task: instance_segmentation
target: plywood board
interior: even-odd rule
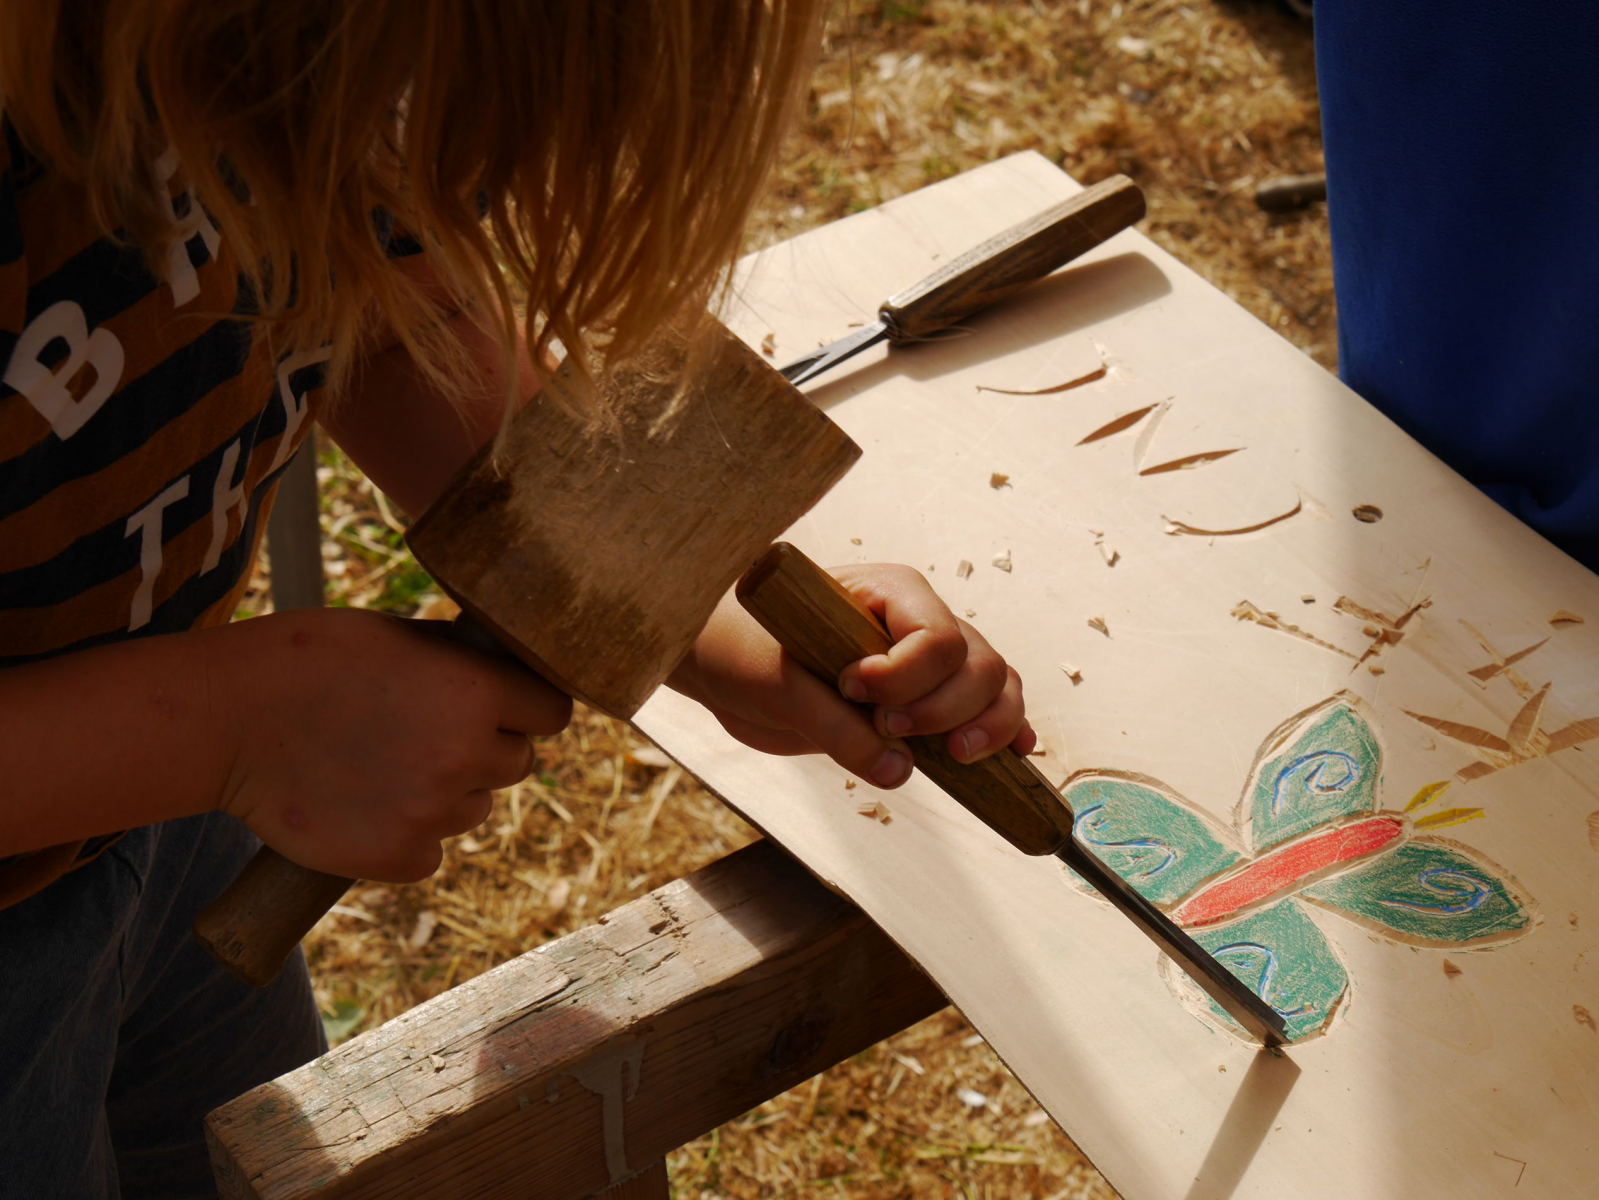
[[[1084,836],[1285,1011],[1303,1040],[1280,1059],[1253,1050],[1174,980],[1136,930],[1047,859],[1023,859],[921,779],[881,799],[888,824],[858,814],[869,789],[820,760],[771,760],[735,745],[693,704],[663,692],[639,714],[641,727],[740,811],[869,913],[938,983],[1116,1187],[1129,1197],[1492,1195],[1599,1195],[1599,835],[1599,581],[1498,509],[1320,368],[1137,233],[1127,233],[945,342],[866,355],[810,392],[865,450],[864,460],[790,536],[818,561],[888,560],[914,564],[1020,668],[1050,778],[1066,782]],[[882,298],[970,244],[1072,193],[1077,186],[1039,156],[1022,154],[769,249],[748,262],[736,330],[754,345],[772,334],[780,362],[869,318]]]

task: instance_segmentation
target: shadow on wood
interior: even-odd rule
[[[580,1200],[616,1183],[675,1148],[944,1006],[944,997],[876,926],[769,843],[763,841],[616,910],[596,925],[551,942],[455,989],[212,1112],[206,1128],[223,1197],[470,1197]]]
[[[1302,1071],[1290,1057],[1263,1050],[1255,1055],[1215,1135],[1197,1176],[1184,1200],[1225,1200],[1232,1195],[1273,1125]]]

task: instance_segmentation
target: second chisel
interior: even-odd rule
[[[922,340],[988,307],[1096,247],[1144,217],[1146,209],[1143,193],[1129,177],[1118,175],[1085,189],[1079,194],[1000,233],[955,258],[924,279],[886,299],[876,321],[783,367],[782,374],[797,386],[884,340],[900,345]]]

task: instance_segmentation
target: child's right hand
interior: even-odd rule
[[[268,844],[296,863],[329,873],[388,882],[412,882],[433,873],[441,860],[440,840],[479,825],[489,815],[492,790],[512,785],[530,773],[534,759],[530,736],[556,734],[570,721],[571,699],[521,666],[469,650],[405,620],[356,609],[290,611],[229,626],[212,643],[209,674],[226,696],[252,698],[235,706],[232,766],[219,807],[244,821]]]

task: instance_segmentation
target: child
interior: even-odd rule
[[[534,370],[556,338],[591,371],[625,359],[660,324],[702,311],[724,276],[818,41],[820,0],[476,1],[350,0],[0,0],[0,612],[0,1196],[198,1196],[212,1193],[200,1125],[207,1110],[324,1048],[301,958],[259,993],[219,973],[191,941],[189,923],[263,841],[306,866],[373,880],[415,881],[437,868],[441,840],[485,819],[492,790],[522,779],[534,759],[529,739],[561,730],[571,702],[539,678],[376,613],[300,611],[226,625],[248,576],[277,477],[314,418],[389,495],[414,514],[537,387]],[[911,771],[903,734],[947,731],[958,758],[1033,747],[1016,674],[908,568],[852,567],[839,576],[882,615],[899,641],[892,653],[853,665],[833,687],[796,670],[737,607],[723,604],[674,680],[747,744],[772,753],[826,752],[853,773],[893,787]],[[527,326],[511,319],[513,291],[526,296]]]

